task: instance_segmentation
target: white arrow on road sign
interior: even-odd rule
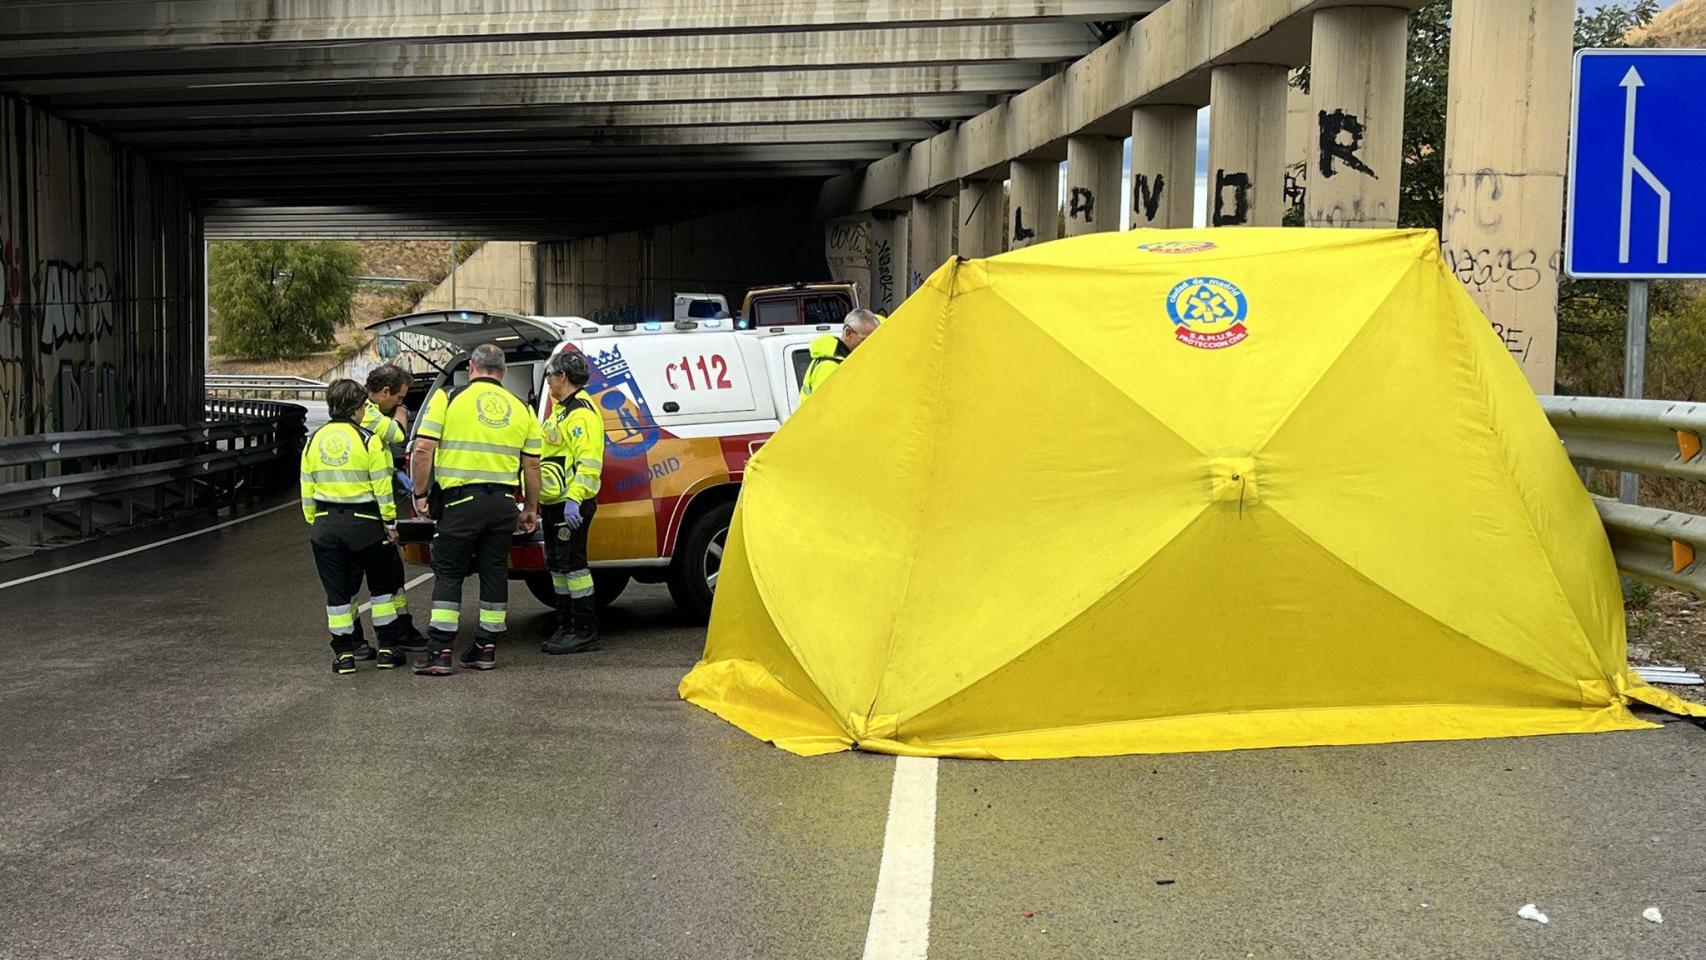
[[[1671,210],[1671,192],[1635,155],[1635,141],[1637,93],[1644,83],[1637,69],[1632,66],[1619,84],[1626,89],[1626,103],[1622,182],[1619,263],[1629,263],[1633,177],[1637,173],[1659,197],[1659,217],[1657,263],[1668,263],[1669,238]]]

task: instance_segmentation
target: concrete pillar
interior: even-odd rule
[[[905,272],[908,258],[908,218],[906,214],[885,210],[878,210],[873,213],[871,248],[872,287],[870,308],[885,314],[891,312],[908,294]]]
[[[1010,171],[1011,186],[1007,230],[1008,250],[1015,250],[1039,243],[1058,239],[1060,174],[1058,160],[1018,159],[1012,161]]]
[[[1444,251],[1449,265],[1466,285],[1538,393],[1551,394],[1555,378],[1557,285],[1562,261],[1561,238],[1570,91],[1574,4],[1568,0],[1454,0],[1445,156]]]
[[[1121,199],[1123,151],[1123,139],[1103,136],[1081,135],[1068,138],[1066,181],[1066,235],[1070,237],[1089,233],[1121,230],[1122,225]]]
[[[1306,202],[1313,145],[1317,137],[1317,126],[1311,95],[1294,82],[1298,71],[1288,78],[1286,144],[1286,169],[1284,186],[1286,223],[1300,225],[1306,222]]]
[[[957,211],[957,254],[962,257],[977,258],[993,256],[1002,252],[1002,214],[1004,202],[1003,184],[1000,180],[969,180],[960,180]]]
[[[1213,67],[1211,83],[1211,117],[1208,176],[1210,226],[1281,226],[1284,210],[1285,129],[1288,68],[1265,64],[1237,64]]]
[[[1193,226],[1197,146],[1197,106],[1138,106],[1132,110],[1132,176],[1131,223],[1134,228],[1187,228]]]
[[[1384,7],[1334,7],[1314,13],[1310,88],[1317,131],[1311,146],[1306,224],[1310,226],[1389,228],[1397,227],[1406,73],[1407,11]]]
[[[869,303],[873,296],[872,246],[873,222],[869,214],[828,221],[825,225],[825,258],[832,280],[852,283],[857,286],[861,303]]]
[[[913,198],[908,227],[910,247],[907,291],[908,295],[922,285],[924,280],[953,255],[953,237],[956,197],[950,193],[938,196]]]

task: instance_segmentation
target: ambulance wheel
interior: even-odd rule
[[[735,504],[729,502],[712,507],[699,516],[682,541],[670,570],[668,585],[671,596],[679,607],[698,620],[708,619]]]
[[[596,605],[601,609],[611,604],[622,595],[630,581],[629,573],[617,570],[593,570]],[[534,573],[526,576],[524,581],[532,595],[543,605],[555,608],[555,595],[550,573]]]

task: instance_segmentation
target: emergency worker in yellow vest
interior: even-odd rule
[[[433,602],[425,658],[414,668],[418,675],[441,676],[452,673],[451,650],[457,637],[463,581],[472,572],[479,573],[480,613],[472,644],[459,661],[468,669],[489,670],[495,666],[495,645],[506,633],[509,547],[515,529],[531,532],[537,526],[542,444],[540,426],[531,409],[501,384],[506,365],[502,348],[484,343],[470,353],[468,383],[450,391],[436,390],[421,413],[411,463],[416,512],[437,520],[432,544]],[[518,517],[516,495],[520,486],[524,503]]]
[[[369,372],[365,382],[368,398],[360,422],[361,427],[376,435],[393,451],[400,451],[405,444],[408,424],[406,407],[402,404],[410,390],[412,378],[409,372],[392,364],[383,364]],[[416,627],[408,610],[406,592],[399,591],[396,596],[396,609],[399,637],[396,648],[408,652],[418,652],[425,649],[425,638]],[[401,554],[393,550],[394,577],[400,584],[407,579]]]
[[[403,587],[402,568],[393,562],[396,510],[392,490],[392,454],[380,438],[357,425],[367,398],[362,385],[350,379],[335,380],[326,390],[329,421],[308,440],[301,459],[301,503],[304,516],[312,529],[310,540],[317,570],[325,589],[327,622],[333,651],[333,670],[340,675],[355,672],[357,659],[376,659],[380,669],[393,668],[405,662],[397,643],[400,635],[394,604]],[[378,651],[361,641],[353,603],[365,576],[368,584]]]
[[[800,391],[801,401],[810,396],[830,377],[861,343],[881,325],[882,317],[867,309],[857,309],[846,315],[840,336],[825,334],[813,340],[809,349],[810,362],[803,376]]]
[[[591,376],[586,354],[568,347],[546,364],[546,384],[555,405],[543,428],[542,497],[546,549],[555,593],[558,618],[556,632],[541,645],[546,654],[569,654],[599,649],[593,580],[588,561],[587,541],[600,487],[605,439],[602,414],[583,389]]]

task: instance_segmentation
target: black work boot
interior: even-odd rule
[[[407,613],[398,613],[396,622],[399,638],[397,642],[392,645],[393,649],[408,652],[425,652],[427,648],[427,638],[415,627],[411,615]]]
[[[495,635],[479,631],[469,648],[459,660],[463,667],[476,670],[490,670],[495,668]]]
[[[347,637],[334,636],[330,643],[334,657],[332,668],[335,674],[349,674],[356,672],[356,662],[353,653],[353,642]]]
[[[450,676],[454,671],[450,648],[443,648],[438,650],[428,651],[423,659],[416,664],[414,671],[416,675],[431,676]]]
[[[392,669],[407,664],[407,657],[401,649],[382,645],[376,651],[376,668],[381,669]]]
[[[356,661],[373,661],[376,657],[375,649],[367,643],[364,633],[362,623],[358,616],[354,624],[354,631],[351,650],[353,657]]]

